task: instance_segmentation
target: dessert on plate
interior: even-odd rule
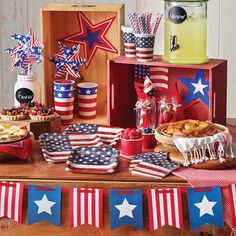
[[[4,143],[16,141],[20,140],[24,138],[28,135],[28,130],[22,127],[17,126],[7,123],[0,123],[0,143]]]

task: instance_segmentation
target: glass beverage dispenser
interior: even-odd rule
[[[164,30],[164,53],[163,60],[167,62],[179,64],[200,64],[208,62],[207,51],[207,0],[165,0],[165,7]]]

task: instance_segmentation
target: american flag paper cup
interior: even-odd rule
[[[54,90],[66,91],[70,90],[70,91],[74,90],[74,87],[75,81],[71,80],[55,80],[54,83]]]
[[[136,53],[137,61],[141,62],[145,62],[152,61],[153,59],[153,54],[155,38],[155,34],[135,34],[135,39]]]
[[[133,28],[129,26],[124,25],[120,27],[123,32],[123,36],[125,52],[126,57],[136,57],[136,52],[135,41],[135,37],[133,32]]]
[[[68,123],[72,122],[73,118],[74,102],[74,81],[68,81],[72,83],[67,87],[71,89],[65,89],[65,85],[69,85],[62,82],[60,86],[58,80],[56,85],[54,82],[54,103],[55,111],[60,115],[62,123]],[[60,89],[55,89],[58,88]]]
[[[78,114],[81,119],[94,119],[96,116],[97,95],[97,84],[92,82],[83,82],[77,84],[78,90]]]

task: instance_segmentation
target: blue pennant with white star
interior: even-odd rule
[[[142,191],[140,190],[110,190],[109,193],[109,202],[110,214],[110,218],[111,230],[115,229],[124,225],[129,225],[141,230],[143,230],[143,212],[142,195]]]
[[[61,223],[61,189],[62,188],[58,187],[44,186],[46,187],[29,185],[28,188],[28,223],[29,225],[33,224],[37,222],[45,221],[60,227]]]
[[[224,226],[223,214],[222,205],[221,188],[218,186],[210,186],[212,187],[190,188],[188,190],[188,204],[191,230],[193,231],[203,225],[207,223],[223,228]]]
[[[184,100],[182,105],[184,106],[189,104],[191,102],[196,99],[200,99],[203,102],[209,107],[209,81],[206,80],[204,75],[204,71],[202,69],[198,69],[195,78],[179,78],[182,82],[188,89],[188,92]]]

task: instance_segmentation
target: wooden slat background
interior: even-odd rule
[[[31,25],[38,39],[40,36],[40,7],[48,3],[55,2],[82,3],[125,3],[126,23],[128,23],[127,19],[127,15],[129,12],[138,11],[142,12],[147,10],[154,12],[163,12],[164,6],[164,0],[86,0],[82,1],[76,0],[7,0],[0,0],[0,75],[0,110],[3,107],[8,107],[13,105],[13,89],[17,74],[19,72],[17,68],[12,72],[10,69],[11,60],[9,56],[4,50],[8,47],[14,46],[15,42],[9,37],[14,33],[19,33],[26,34]],[[236,0],[212,0],[208,2],[208,53],[209,57],[226,59],[229,61],[228,78],[228,111],[227,113],[228,117],[236,117],[235,95],[234,94],[236,78],[236,48],[235,44],[236,40],[236,31],[233,27],[234,21],[234,10],[236,7]],[[161,24],[156,40],[156,44],[155,53],[162,54],[163,52],[163,24]],[[41,65],[36,65],[34,69],[41,83]]]

